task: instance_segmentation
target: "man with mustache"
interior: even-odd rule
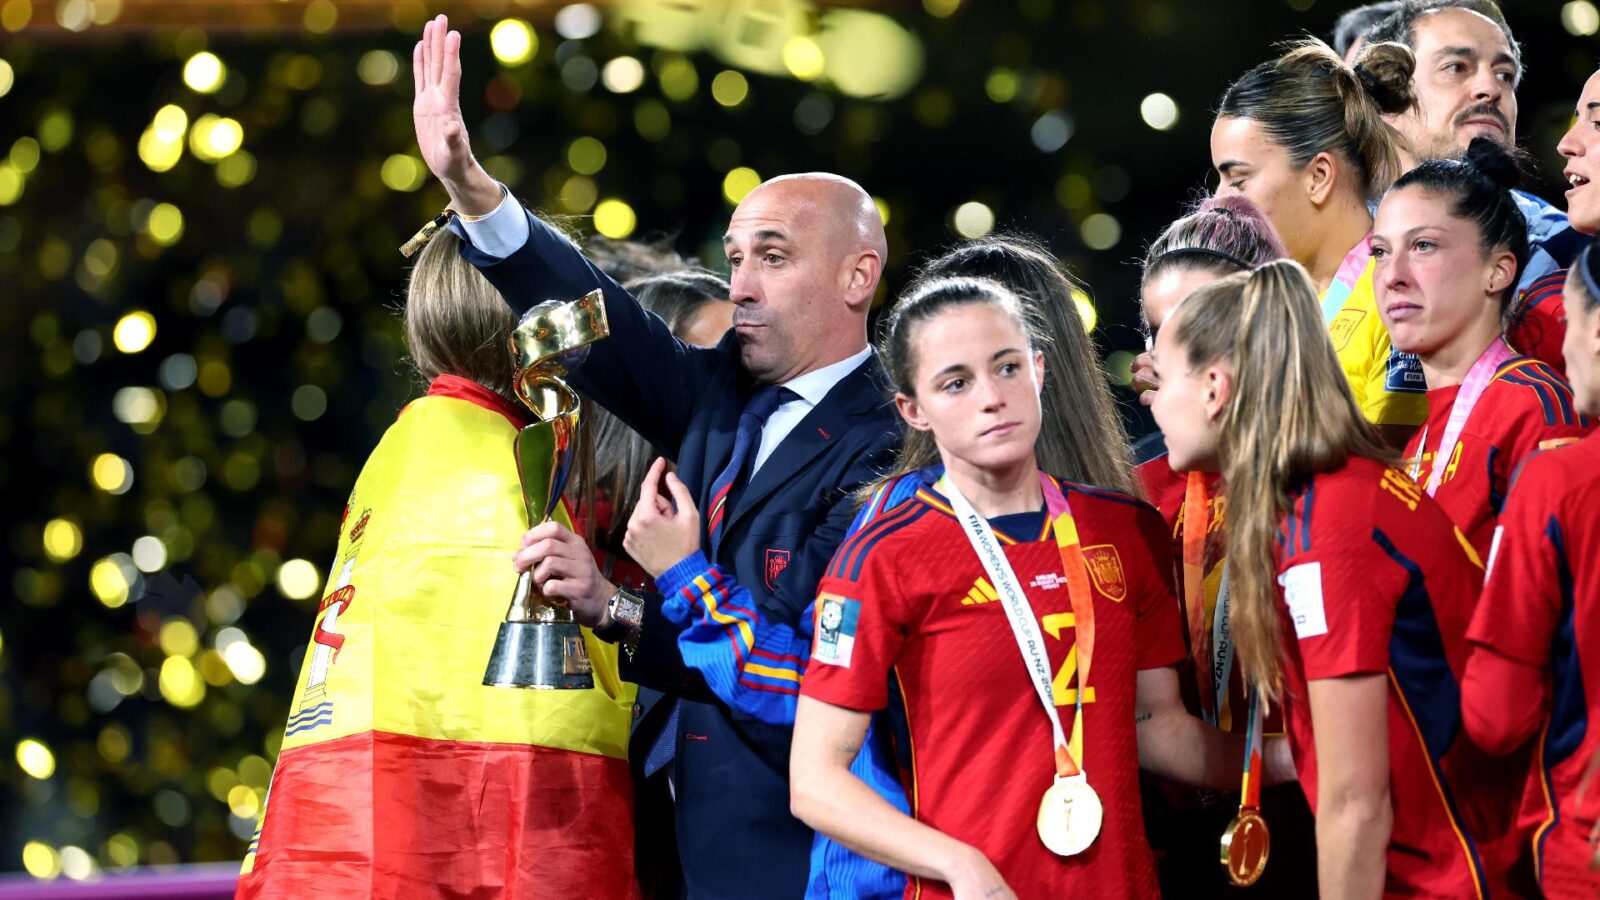
[[[820,173],[773,178],[746,196],[733,213],[723,241],[731,274],[734,328],[715,348],[694,348],[675,339],[664,323],[590,263],[564,236],[527,210],[485,172],[471,152],[460,107],[460,37],[442,16],[428,23],[414,53],[414,123],[422,156],[446,189],[468,247],[462,252],[517,310],[602,289],[611,331],[572,373],[570,382],[636,430],[678,466],[663,482],[658,461],[640,503],[665,516],[695,516],[695,510],[672,506],[655,488],[659,481],[703,513],[700,549],[715,566],[706,577],[744,586],[769,617],[792,624],[812,600],[822,573],[855,514],[854,490],[886,469],[898,444],[897,418],[880,365],[867,342],[867,318],[887,253],[882,220],[870,196],[848,179]],[[671,761],[685,896],[695,898],[802,897],[813,833],[789,813],[788,757],[791,731],[738,714],[719,701],[681,659],[676,626],[662,615],[660,596],[632,596],[603,579],[583,538],[548,522],[528,531],[514,561],[548,597],[569,601],[581,623],[628,650],[623,677],[680,698],[665,728],[636,731],[631,750],[644,756],[647,777]]]
[[[1518,107],[1516,93],[1522,74],[1520,48],[1494,0],[1411,0],[1365,35],[1366,42],[1393,41],[1407,45],[1416,57],[1414,83],[1419,103],[1414,110],[1388,120],[1405,137],[1408,148],[1401,150],[1407,170],[1426,159],[1460,158],[1473,137],[1486,136],[1514,149]],[[1527,267],[1518,276],[1519,293],[1550,272],[1567,267],[1585,242],[1582,235],[1573,230],[1564,212],[1528,192],[1512,192],[1527,223],[1530,255]]]

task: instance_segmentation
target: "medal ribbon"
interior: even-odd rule
[[[1263,713],[1259,691],[1253,687],[1249,690],[1248,705],[1248,721],[1246,739],[1246,747],[1241,790],[1241,810],[1259,810],[1259,801],[1262,763]]]
[[[1034,686],[1051,722],[1055,764],[1058,779],[1082,774],[1083,705],[1094,651],[1095,623],[1088,573],[1071,509],[1057,482],[1041,471],[1038,476],[1065,573],[1075,624],[1075,650],[1078,662],[1076,698],[1072,734],[1068,740],[1054,701],[1053,677],[1043,634],[1020,583],[987,521],[977,513],[948,476],[942,477],[935,487],[949,499],[952,507],[1000,599]]]
[[[1352,293],[1356,284],[1365,272],[1371,259],[1371,237],[1370,233],[1346,255],[1328,288],[1321,297],[1321,303],[1325,324],[1331,325]]]
[[[1212,634],[1213,645],[1212,684],[1217,699],[1214,716],[1208,717],[1208,722],[1226,731],[1231,731],[1230,692],[1228,688],[1235,657],[1235,645],[1229,626],[1231,611],[1229,604],[1229,572],[1227,562],[1224,561],[1215,607]]]
[[[1503,338],[1496,338],[1474,363],[1463,381],[1449,414],[1426,486],[1427,495],[1434,496],[1442,481],[1443,475],[1454,455],[1464,426],[1484,392],[1492,382],[1499,367],[1515,355]],[[1419,475],[1427,441],[1427,427],[1422,432],[1416,456],[1412,462],[1412,475],[1414,479]]]
[[[1215,722],[1219,706],[1217,699],[1221,694],[1212,691],[1212,638],[1205,628],[1205,599],[1204,595],[1205,553],[1209,522],[1208,501],[1204,474],[1190,471],[1187,477],[1183,506],[1182,541],[1182,567],[1184,596],[1192,660],[1196,671],[1202,713],[1210,721]]]

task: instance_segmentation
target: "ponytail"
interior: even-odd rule
[[[1352,455],[1389,461],[1389,452],[1358,410],[1326,333],[1314,284],[1299,263],[1279,259],[1250,272],[1231,275],[1202,288],[1181,303],[1168,324],[1194,369],[1225,360],[1233,365],[1229,395],[1220,422],[1228,512],[1230,619],[1245,680],[1271,701],[1280,697],[1282,663],[1278,606],[1276,548],[1282,520],[1296,491],[1315,474],[1336,470]]]
[[[1410,110],[1417,103],[1412,80],[1415,64],[1411,51],[1401,44],[1378,43],[1365,46],[1354,67],[1346,65],[1327,44],[1314,39],[1292,44],[1280,58],[1258,65],[1226,90],[1217,115],[1256,120],[1269,138],[1286,151],[1296,169],[1306,166],[1318,153],[1331,152],[1357,169],[1364,200],[1380,195],[1400,174],[1399,150],[1403,139],[1383,118]]]

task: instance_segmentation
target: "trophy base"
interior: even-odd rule
[[[546,690],[573,690],[594,688],[591,664],[580,628],[576,623],[526,622],[501,622],[483,685],[488,686]]]

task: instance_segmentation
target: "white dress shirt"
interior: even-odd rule
[[[869,346],[842,360],[798,376],[780,385],[798,396],[779,405],[769,417],[764,425],[758,450],[750,470],[752,476],[801,420],[815,408],[836,384],[863,364],[872,354]]]

